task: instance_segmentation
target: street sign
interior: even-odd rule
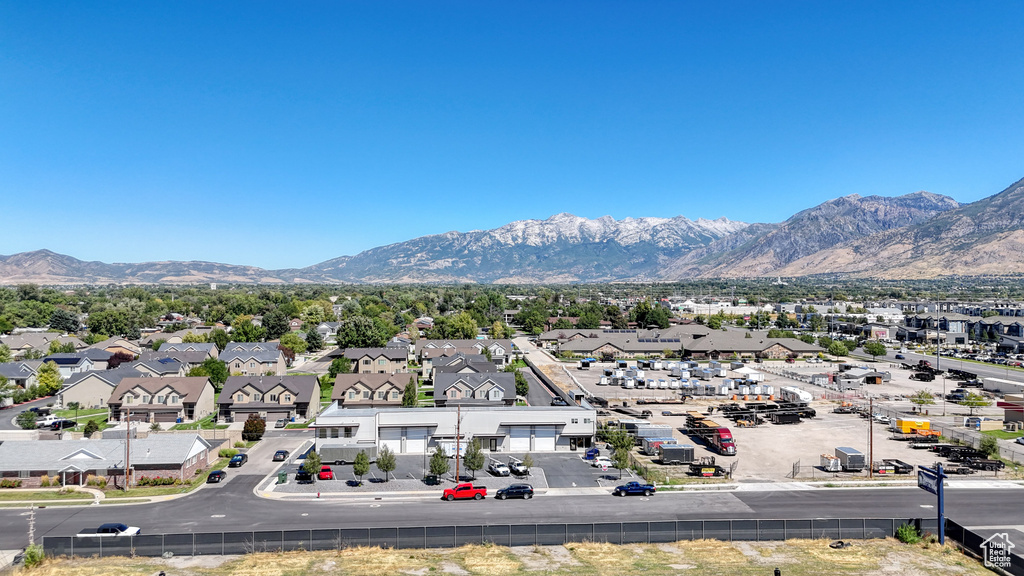
[[[918,470],[918,486],[933,494],[938,495],[939,485],[940,481],[937,476],[931,474],[923,470]]]

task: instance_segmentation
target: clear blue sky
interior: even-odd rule
[[[1024,175],[1024,52],[1019,41],[1024,2],[592,2],[63,2],[0,2],[0,254],[47,248],[86,260],[125,261],[199,259],[276,268],[301,266],[422,235],[496,227],[509,222],[569,212],[588,217],[676,216],[777,222],[828,199],[849,194],[898,195],[926,189],[967,203],[995,193]]]

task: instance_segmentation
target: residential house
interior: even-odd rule
[[[246,420],[253,414],[272,422],[282,419],[296,419],[304,421],[314,418],[319,412],[321,391],[318,378],[313,375],[279,376],[250,375],[228,377],[218,401],[218,419],[224,421],[238,422]]]
[[[423,349],[419,355],[419,361],[421,368],[421,376],[426,379],[432,379],[433,367],[435,363],[441,361],[445,358],[460,355],[478,356],[478,350],[474,348],[431,348],[429,349]],[[486,356],[479,355],[483,357],[486,362]]]
[[[319,334],[324,341],[333,340],[336,336],[341,326],[341,322],[321,322],[316,328],[317,333]]]
[[[429,380],[433,381],[438,373],[459,373],[463,374],[470,373],[499,372],[499,369],[496,364],[487,360],[486,356],[479,354],[467,354],[459,352],[451,356],[446,356],[438,358],[432,363]]]
[[[111,412],[110,417],[112,421],[126,420],[130,410],[132,420],[172,423],[177,421],[188,422],[200,420],[216,413],[214,402],[215,388],[207,377],[143,377],[141,378],[124,378],[113,391],[108,402]]]
[[[188,373],[191,369],[201,365],[210,357],[207,352],[192,350],[190,351],[144,352],[139,356],[139,361],[149,363],[166,359],[173,359],[182,365],[183,375]]]
[[[164,357],[150,360],[142,360],[130,363],[131,367],[147,376],[158,377],[184,377],[187,373],[185,365],[175,358]]]
[[[104,351],[110,353],[111,355],[119,353],[126,354],[136,357],[141,353],[141,347],[123,338],[115,337],[97,343],[92,345],[87,349],[92,349]]]
[[[294,332],[295,331],[300,331],[303,325],[303,321],[299,318],[294,318],[289,321],[289,330]]]
[[[436,407],[451,406],[460,404],[469,405],[512,406],[515,402],[515,381],[513,373],[497,372],[499,373],[473,373],[469,374],[451,373],[438,373],[434,381],[434,402]]]
[[[141,372],[125,365],[116,369],[78,373],[65,380],[61,389],[57,394],[57,405],[64,407],[73,402],[78,402],[81,408],[88,409],[105,408],[110,397],[117,385],[125,378],[138,378],[146,376]]]
[[[358,374],[338,374],[333,389],[331,400],[337,402],[342,408],[364,408],[394,406],[401,406],[404,390],[411,378],[416,377],[406,374],[356,373]]]
[[[164,342],[158,349],[159,352],[202,352],[209,358],[218,358],[219,352],[215,343],[174,343]]]
[[[11,440],[0,443],[0,476],[4,479],[21,480],[23,488],[39,488],[41,477],[45,475],[65,486],[84,486],[89,475],[105,477],[110,485],[124,486],[126,443],[118,439],[89,439],[46,442]],[[210,463],[211,444],[197,434],[155,434],[131,441],[129,450],[130,484],[135,485],[143,477],[171,477],[186,481],[195,477],[197,471],[206,468]]]
[[[408,351],[400,348],[386,348],[351,348],[344,351],[343,355],[351,361],[353,367],[352,371],[356,373],[369,373],[392,374],[402,372],[408,372]]]
[[[34,349],[45,354],[49,352],[50,343],[55,341],[61,344],[73,344],[76,351],[86,348],[87,344],[78,338],[71,336],[60,336],[56,333],[46,332],[29,332],[21,334],[5,336],[0,337],[0,344],[5,344],[10,348],[13,358],[18,359],[28,351]]]
[[[463,349],[474,348],[478,354],[488,354],[493,362],[499,366],[503,366],[511,362],[514,349],[511,339],[451,339],[449,340],[421,340],[416,343],[417,356],[420,356],[423,350],[448,348],[457,349]]]
[[[41,360],[45,363],[52,362],[57,366],[62,379],[68,378],[73,374],[90,371],[93,370],[93,361],[79,353],[59,353],[48,355]]]
[[[285,374],[287,368],[285,358],[277,342],[261,343],[242,343],[230,342],[220,354],[219,359],[225,362],[231,374],[242,375],[264,375],[269,374],[281,376]]]
[[[37,381],[36,377],[38,370],[42,363],[41,361],[22,361],[16,362],[0,363],[0,376],[4,377],[11,383],[23,389],[36,385]]]
[[[143,337],[140,341],[140,345],[151,349],[153,343],[159,340],[167,343],[178,344],[183,343],[185,337],[190,333],[196,336],[208,336],[214,330],[218,328],[214,326],[197,326],[173,332],[157,332]]]
[[[82,350],[78,353],[90,359],[93,364],[92,370],[104,370],[108,369],[108,363],[113,354],[111,352],[104,350],[90,347]]]

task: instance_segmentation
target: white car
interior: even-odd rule
[[[607,457],[599,456],[592,461],[592,466],[598,468],[609,468],[613,467],[611,460]]]
[[[1018,444],[1024,445],[1024,436],[1016,438],[1015,442]]]

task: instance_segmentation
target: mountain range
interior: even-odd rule
[[[157,284],[219,283],[544,283],[682,280],[696,278],[779,276],[791,277],[824,274],[886,278],[931,278],[946,275],[1024,274],[1024,179],[990,197],[966,205],[944,196],[921,191],[897,197],[851,195],[837,198],[797,213],[783,223],[745,223],[724,218],[691,220],[683,216],[615,219],[607,216],[591,220],[565,213],[542,220],[516,221],[496,229],[436,234],[367,250],[353,256],[343,256],[304,268],[276,270],[200,261],[128,263],[86,262],[45,249],[0,257],[0,283],[77,284],[135,283]]]

